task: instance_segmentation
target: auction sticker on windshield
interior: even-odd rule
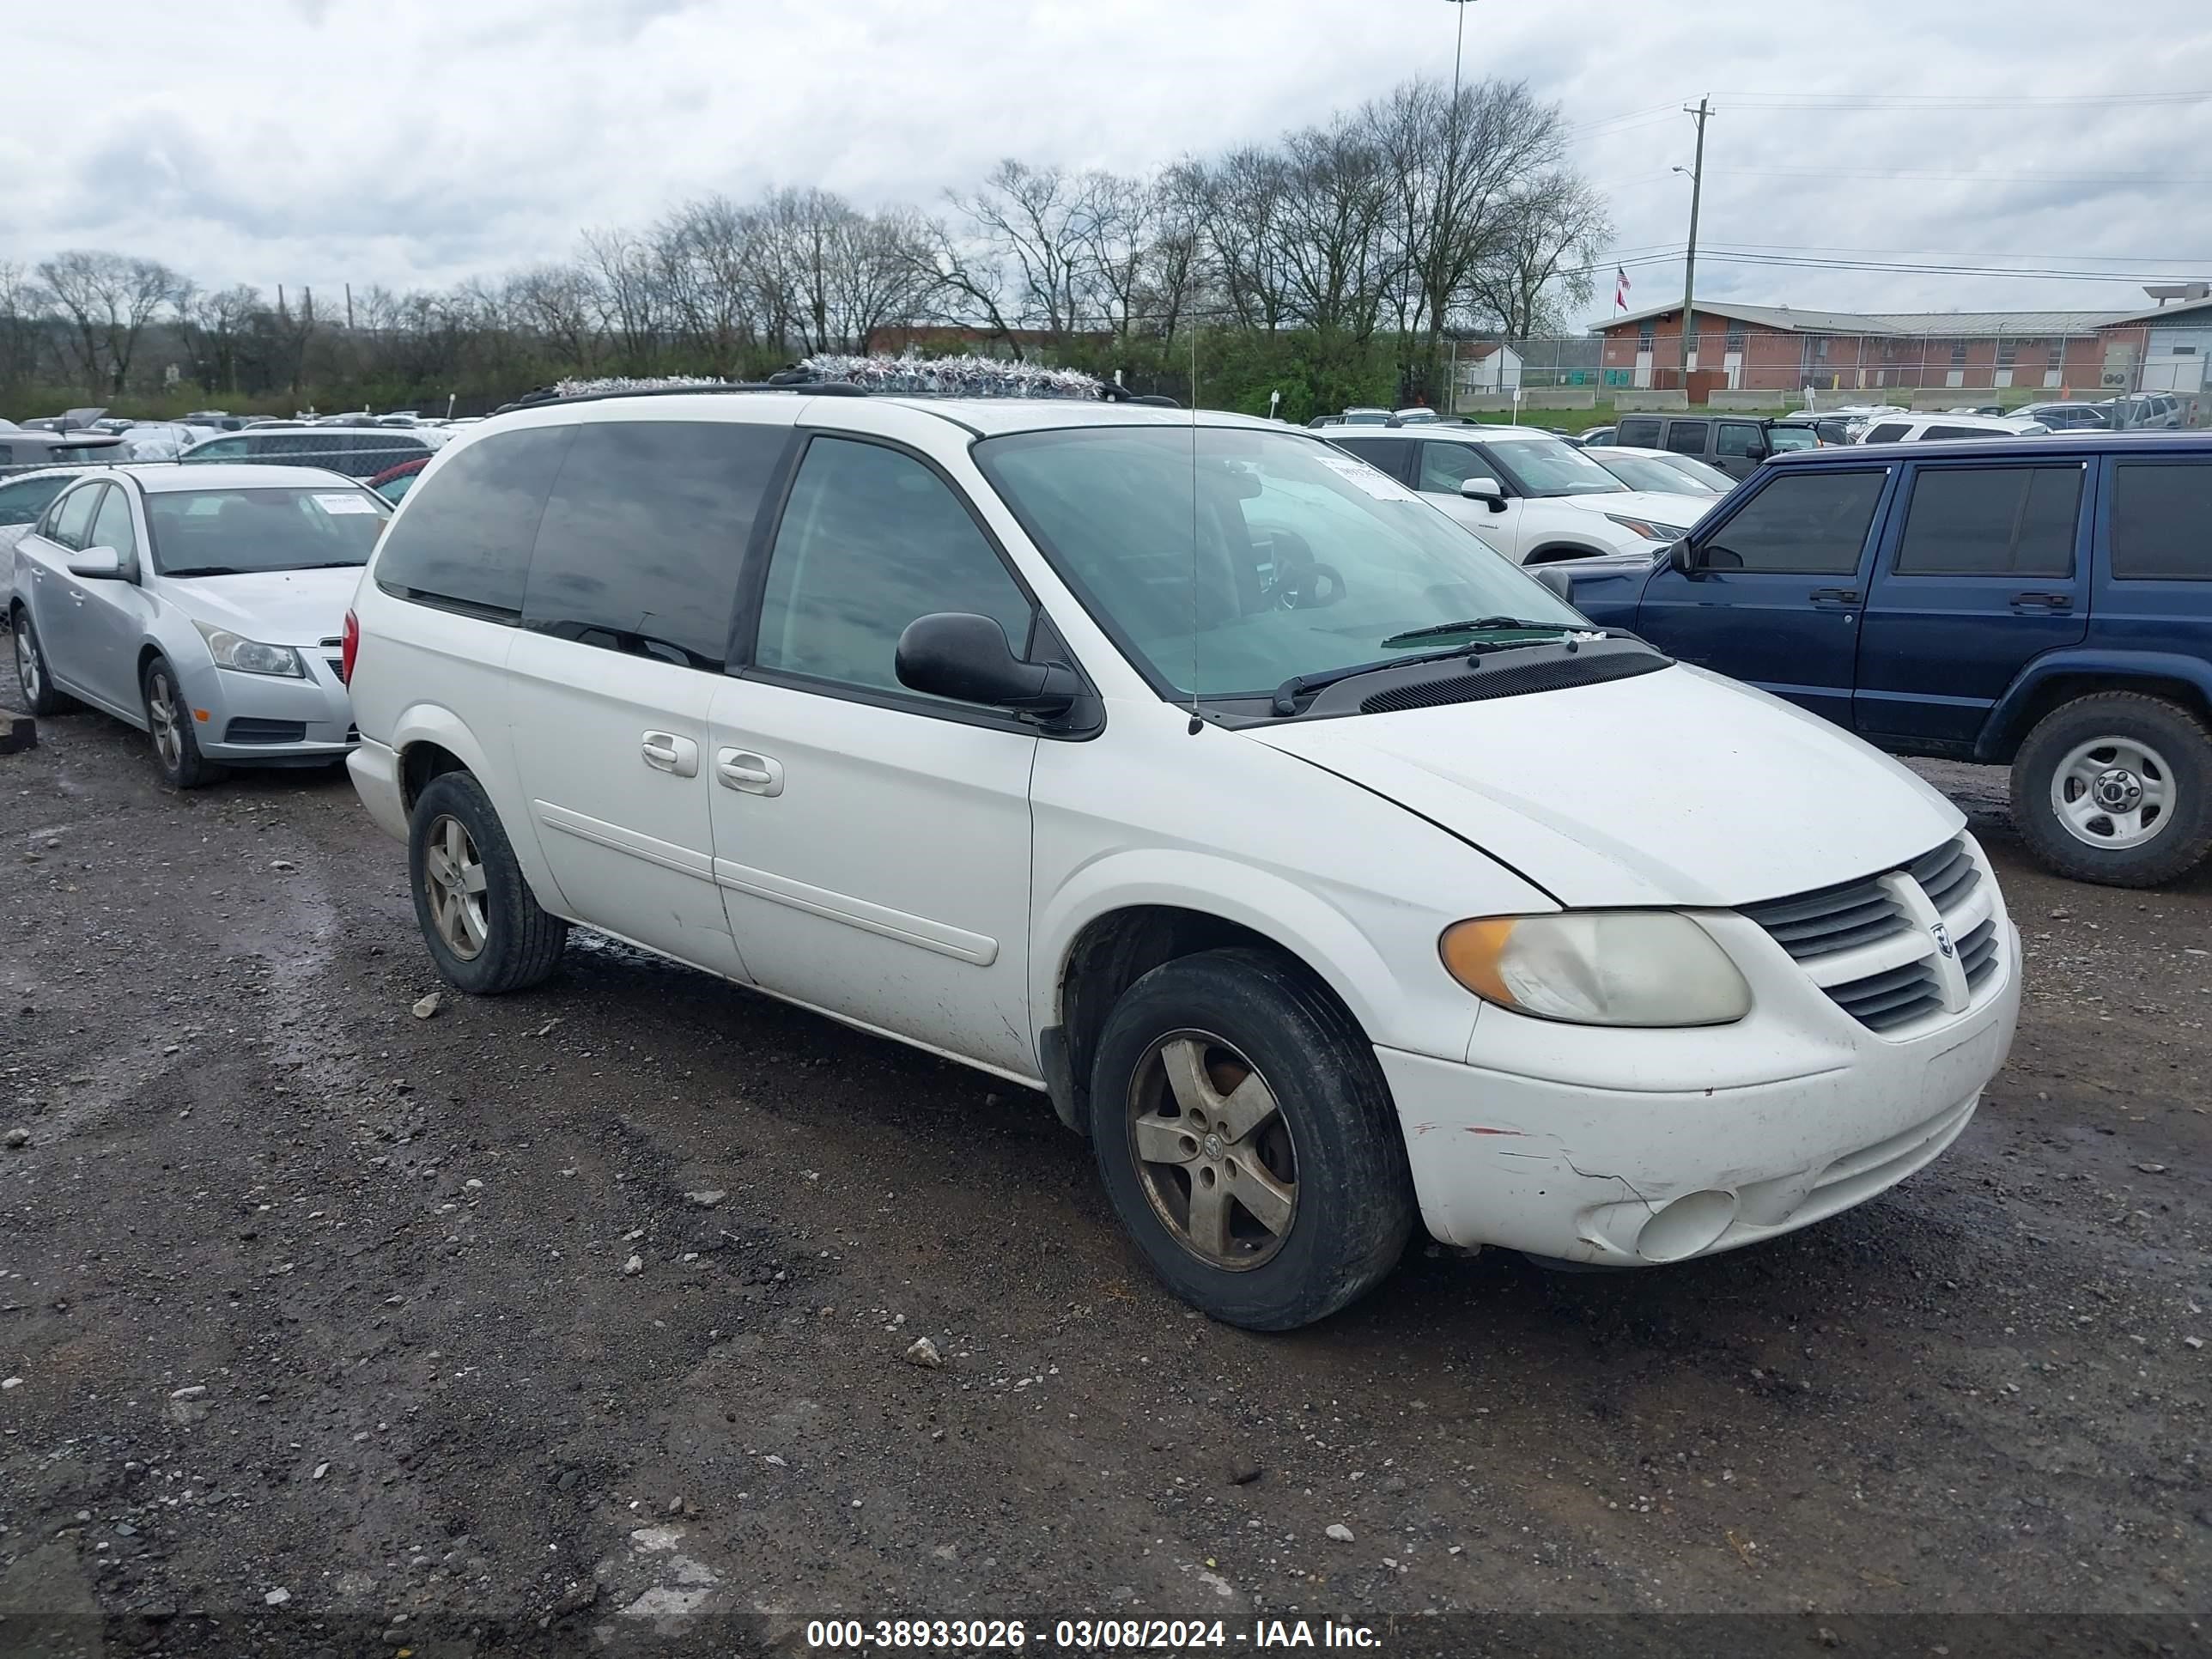
[[[1371,496],[1378,500],[1413,501],[1418,499],[1413,493],[1366,462],[1346,457],[1323,454],[1317,458],[1324,465]]]
[[[318,494],[313,498],[326,513],[333,514],[375,514],[375,505],[363,495],[349,494]]]

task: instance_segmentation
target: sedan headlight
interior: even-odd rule
[[[1641,537],[1652,541],[1673,542],[1687,533],[1685,528],[1626,515],[1608,513],[1604,515],[1611,521],[1631,530]]]
[[[1459,982],[1486,1000],[1524,1015],[1577,1024],[1643,1027],[1695,1026],[1733,1022],[1749,1012],[1752,995],[1743,976],[1722,947],[1695,921],[1674,912],[1592,911],[1540,916],[1474,919],[1453,925],[1440,938],[1443,965]]]
[[[254,641],[208,623],[195,623],[218,667],[261,675],[306,678],[306,671],[298,653],[291,647]]]

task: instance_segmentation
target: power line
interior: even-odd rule
[[[2006,173],[1902,169],[1835,167],[1806,168],[1728,167],[1714,169],[1723,175],[1794,178],[1844,178],[1914,181],[1953,181],[1985,183],[2070,185],[2197,185],[2212,184],[2212,175],[2158,173],[2081,175],[2040,173]]]
[[[2212,102],[2212,90],[2081,94],[1820,94],[1793,91],[1777,93],[1747,92],[1717,94],[1726,101],[1743,107],[1849,109],[1961,109],[2129,106],[2154,107]]]

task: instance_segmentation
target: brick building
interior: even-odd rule
[[[2100,395],[2139,386],[2151,331],[2195,311],[2201,325],[2212,325],[2212,301],[2147,313],[2051,311],[1862,313],[1712,302],[1698,304],[1692,373],[1717,389],[1747,391],[1848,391],[1912,388],[2037,388],[2059,395]],[[1595,326],[1602,339],[1602,383],[1608,387],[1677,387],[1680,383],[1681,308],[1678,304],[1624,315]]]

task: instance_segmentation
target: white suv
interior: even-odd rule
[[[1411,492],[1309,434],[1240,416],[1092,404],[850,396],[807,389],[599,398],[525,408],[472,428],[432,459],[380,544],[346,629],[360,797],[406,843],[416,911],[438,969],[467,992],[514,992],[549,976],[575,922],[1039,1091],[1091,1141],[1111,1202],[1162,1279],[1207,1313],[1254,1328],[1288,1328],[1347,1304],[1391,1271],[1417,1221],[1438,1239],[1613,1266],[1671,1261],[1763,1240],[1868,1199],[1936,1158],[1960,1132],[2008,1048],[2020,1000],[2016,933],[1959,811],[1894,762],[1791,707],[1601,632]]]
[[[1611,553],[1651,550],[1685,535],[1718,501],[1632,490],[1578,447],[1538,430],[1507,426],[1442,426],[1390,433],[1329,431],[1329,441],[1424,495],[1492,548],[1520,563],[1533,565]]]

